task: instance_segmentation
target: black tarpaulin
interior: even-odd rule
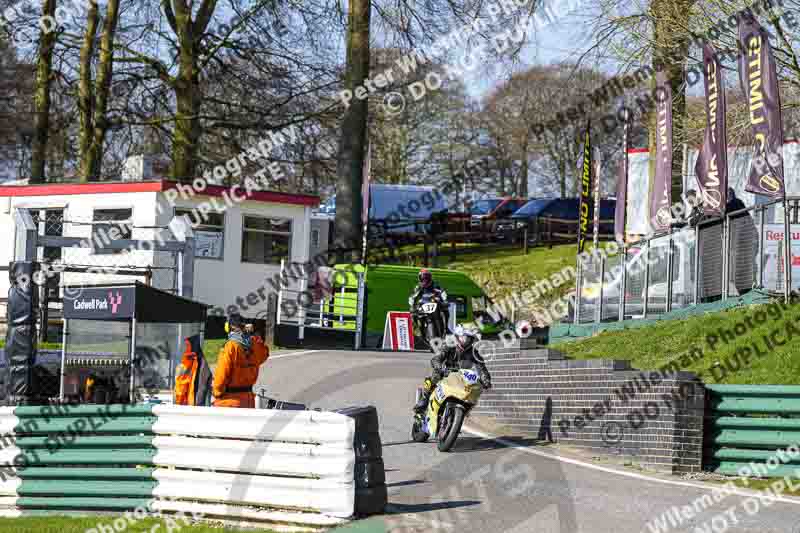
[[[8,327],[6,336],[5,355],[7,361],[5,381],[6,386],[5,399],[15,398],[16,403],[25,404],[32,400],[35,388],[33,381],[33,367],[36,351],[35,347],[36,337],[36,310],[38,306],[37,288],[33,282],[33,274],[37,269],[37,264],[29,262],[15,262],[10,265],[9,273],[10,285],[8,293],[7,313]]]

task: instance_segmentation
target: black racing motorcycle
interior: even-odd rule
[[[447,332],[447,308],[446,293],[443,291],[439,293],[431,291],[423,294],[413,311],[415,321],[418,326],[422,338],[432,352],[436,351],[433,344],[433,339],[443,339]]]

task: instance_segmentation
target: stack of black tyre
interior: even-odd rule
[[[364,516],[382,513],[387,503],[387,490],[385,482],[385,470],[382,455],[382,445],[379,432],[379,421],[377,411],[373,405],[366,407],[351,407],[334,411],[353,418],[355,422],[354,450],[355,454],[355,516]]]

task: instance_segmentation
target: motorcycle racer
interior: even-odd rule
[[[487,390],[491,388],[491,376],[482,358],[474,345],[476,341],[481,340],[478,332],[459,325],[455,329],[454,333],[448,336],[448,340],[443,347],[431,360],[433,371],[423,382],[423,393],[414,408],[415,413],[421,415],[425,412],[432,392],[444,377],[449,369],[459,368],[464,369],[474,368],[478,373],[480,382],[483,388]]]
[[[418,283],[415,287],[408,301],[410,311],[414,317],[415,326],[419,329],[419,325],[415,314],[415,310],[422,296],[429,293],[433,293],[443,302],[447,302],[447,293],[437,284],[433,280],[431,272],[426,269],[421,269],[418,275]],[[442,305],[442,311],[444,318],[445,329],[449,321],[449,311],[446,305]]]

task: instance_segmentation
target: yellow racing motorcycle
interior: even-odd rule
[[[483,389],[477,371],[470,369],[452,369],[437,385],[430,395],[427,409],[424,415],[415,415],[412,430],[412,439],[416,442],[425,442],[432,436],[438,440],[437,445],[439,451],[444,452],[450,451],[454,445],[459,435],[464,420],[473,407],[477,404]],[[417,403],[424,393],[422,388],[418,388],[416,394]]]

